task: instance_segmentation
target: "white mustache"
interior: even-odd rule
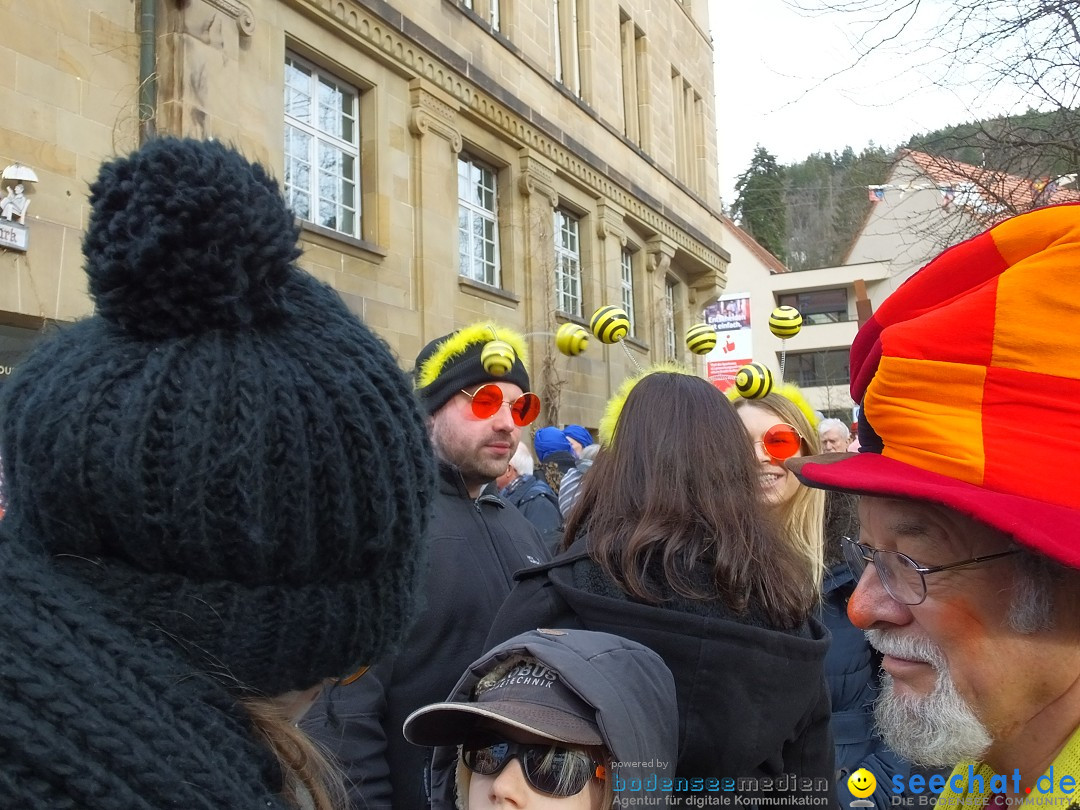
[[[928,639],[897,635],[881,630],[869,629],[864,632],[871,646],[882,654],[904,659],[928,663],[939,672],[945,670],[946,666],[945,658],[941,650]]]

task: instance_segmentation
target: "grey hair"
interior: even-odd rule
[[[835,428],[841,430],[845,436],[850,435],[850,429],[844,422],[836,418],[825,418],[820,421],[818,425],[819,435],[823,436],[826,432]]]
[[[1066,573],[1064,566],[1040,554],[1025,551],[1019,555],[1007,623],[1010,628],[1021,634],[1031,634],[1053,628],[1055,623],[1054,606],[1054,595],[1058,585],[1063,579]]]
[[[519,442],[515,451],[509,462],[509,466],[513,467],[520,476],[530,476],[534,474],[535,462],[532,455],[525,442]]]

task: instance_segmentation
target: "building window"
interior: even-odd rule
[[[555,258],[556,262],[555,277],[556,308],[559,312],[582,317],[581,280],[580,221],[577,217],[561,209],[555,209]]]
[[[461,5],[466,8],[475,12],[489,21],[493,31],[500,31],[500,0],[480,0],[474,4],[474,0],[461,0]]]
[[[579,4],[585,0],[552,0],[555,67],[555,80],[564,85],[579,98],[582,92],[581,83],[579,20]]]
[[[621,272],[621,303],[630,321],[630,335],[635,335],[635,310],[633,264],[633,252],[624,248],[621,252],[620,262]]]
[[[701,193],[704,188],[704,124],[705,114],[703,98],[681,75],[677,70],[672,69],[672,98],[674,114],[674,123],[676,173],[690,188]]]
[[[793,380],[802,388],[825,386],[846,386],[850,384],[849,369],[849,349],[844,348],[800,353],[787,353],[785,373],[787,378]]]
[[[647,70],[645,60],[645,35],[624,12],[620,12],[621,73],[624,111],[624,134],[632,141],[645,149],[647,137],[647,103],[648,93]]]
[[[287,202],[299,218],[350,236],[359,237],[360,220],[358,91],[291,54],[285,59],[285,162],[284,183]]]
[[[496,171],[466,156],[459,157],[458,164],[459,225],[459,271],[461,275],[492,286],[501,286],[498,239],[496,192]]]
[[[677,336],[676,315],[677,311],[676,302],[676,293],[677,281],[669,278],[665,281],[664,316],[664,332],[665,358],[670,361],[677,360]]]
[[[778,295],[778,303],[782,306],[791,306],[798,310],[802,316],[804,325],[844,322],[848,320],[848,297],[846,288],[837,288],[784,294]]]

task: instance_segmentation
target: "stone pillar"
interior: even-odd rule
[[[590,286],[595,292],[591,299],[595,308],[607,305],[622,306],[621,253],[627,242],[623,212],[608,202],[602,200],[597,207],[597,229],[598,258],[596,265],[595,282]],[[604,351],[607,382],[607,395],[611,397],[627,376],[632,375],[647,364],[647,359],[632,347],[618,345],[602,346],[595,337],[591,343]],[[633,314],[635,329],[640,330],[646,321],[642,319],[643,307],[639,305]],[[635,294],[640,296],[643,291],[635,289]],[[591,312],[585,312],[586,318],[591,317]]]
[[[244,139],[243,122],[234,119],[236,112],[244,107],[238,95],[243,87],[239,67],[240,52],[256,29],[255,16],[247,2],[240,0],[189,0],[183,3],[165,3],[164,34],[158,39],[158,132],[203,139],[213,136],[226,142],[241,143]]]
[[[665,351],[665,289],[676,247],[673,242],[661,235],[655,235],[646,242],[646,253],[647,283],[649,299],[649,330],[652,361],[656,362],[666,360]]]
[[[523,301],[526,332],[530,334],[529,347],[531,360],[529,370],[533,385],[541,397],[542,410],[537,426],[558,424],[562,384],[556,365],[559,354],[555,348],[554,335],[558,325],[555,316],[555,285],[554,210],[558,203],[554,171],[528,148],[520,151],[520,171],[518,185],[522,197],[524,274]]]
[[[462,136],[456,126],[457,102],[431,83],[419,78],[410,83],[411,113],[408,126],[414,137],[412,166],[413,206],[414,271],[421,330],[420,345],[454,330],[454,304],[457,292],[458,269],[457,186],[457,156],[462,148]]]

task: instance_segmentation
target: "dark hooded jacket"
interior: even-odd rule
[[[662,789],[665,782],[673,780],[678,750],[678,717],[674,680],[663,660],[653,651],[633,641],[607,633],[546,629],[535,632],[525,632],[496,646],[469,667],[447,699],[453,702],[469,702],[478,681],[502,661],[524,653],[557,671],[563,682],[596,711],[597,723],[613,762],[607,776],[612,780],[618,807],[621,798],[633,802],[633,798],[648,798],[651,806],[667,806],[669,793]],[[431,778],[432,794],[431,810],[454,810],[456,747],[435,748]]]
[[[514,572],[551,558],[536,529],[516,510],[486,488],[476,500],[470,496],[458,468],[440,461],[438,487],[426,536],[429,563],[423,593],[427,603],[396,656],[376,662],[357,682],[327,689],[303,720],[300,727],[331,752],[342,765],[353,808],[365,809],[424,810],[427,806],[424,777],[429,765],[425,750],[407,743],[400,730],[406,717],[418,707],[443,699],[456,676],[484,649],[485,632],[512,585]]]
[[[878,785],[891,785],[892,776],[899,774],[906,779],[911,771],[910,764],[895,754],[874,730],[873,703],[878,696],[880,656],[870,646],[863,632],[846,617],[846,604],[856,584],[846,564],[841,563],[830,568],[824,581],[822,619],[830,631],[832,642],[826,661],[826,675],[830,690],[833,710],[832,729],[836,748],[837,790],[842,806],[848,806],[856,797],[847,790],[847,777],[861,767],[873,772]],[[889,794],[879,790],[869,797],[879,810],[888,808]]]
[[[563,529],[563,517],[555,494],[548,485],[531,475],[520,475],[499,493],[506,501],[516,507],[540,532],[552,553],[561,545]]]
[[[829,728],[830,705],[822,667],[829,641],[826,629],[814,618],[792,632],[781,631],[734,615],[717,603],[677,602],[661,607],[631,600],[589,557],[585,538],[551,562],[525,572],[499,612],[488,638],[489,646],[530,627],[582,628],[618,634],[639,642],[658,652],[674,674],[678,693],[680,729],[677,775],[689,779],[757,779],[758,783],[744,782],[743,796],[831,795],[834,781],[833,747]],[[791,778],[815,780],[812,788]]]

